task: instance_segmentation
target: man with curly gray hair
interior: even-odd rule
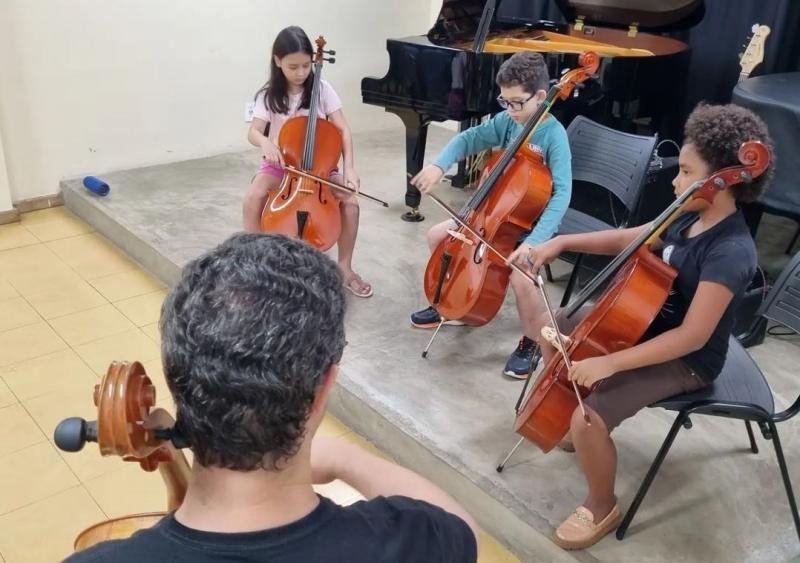
[[[176,430],[195,454],[192,475],[183,505],[152,528],[138,532],[129,539],[106,542],[73,556],[70,561],[175,561],[366,562],[468,562],[477,560],[477,529],[471,517],[447,494],[420,476],[340,439],[314,437],[321,423],[346,342],[344,327],[345,303],[340,272],[334,262],[306,244],[277,235],[239,234],[185,266],[182,278],[164,302],[160,326],[165,377],[176,404]],[[311,485],[327,483],[340,478],[368,499],[345,507],[317,494]]]

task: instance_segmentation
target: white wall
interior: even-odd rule
[[[327,66],[323,73],[339,91],[354,131],[401,125],[398,119],[375,107],[361,105],[360,82],[365,75],[382,76],[388,68],[385,38],[424,33],[430,26],[430,0],[404,0],[400,2],[353,0],[215,0],[0,0],[0,118],[12,199],[18,200],[57,192],[59,179],[244,149],[247,145],[244,107],[265,80],[269,50],[277,31],[289,24],[301,25],[312,38],[322,33],[337,52],[337,64]]]
[[[2,135],[2,129],[0,129],[0,212],[12,210],[12,203],[10,189],[10,184],[8,180],[3,148]]]

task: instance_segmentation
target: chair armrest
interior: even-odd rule
[[[782,422],[791,418],[795,416],[800,410],[800,396],[799,396],[792,405],[784,411],[777,413],[772,417],[774,422]]]

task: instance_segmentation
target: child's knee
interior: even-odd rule
[[[456,227],[452,220],[446,220],[435,225],[428,230],[426,236],[428,244],[432,249],[439,245],[448,235],[448,230],[453,229]]]
[[[259,201],[265,199],[278,187],[278,183],[277,179],[270,175],[260,174],[254,178],[244,198],[249,201]]]
[[[570,432],[573,442],[578,441],[587,436],[588,425],[583,417],[583,413],[579,405],[573,412],[570,421]]]
[[[350,217],[358,217],[360,212],[360,207],[358,201],[356,197],[352,195],[348,195],[348,196],[340,200],[340,208],[343,215]]]
[[[426,238],[429,246],[433,248],[439,245],[440,242],[444,239],[446,234],[446,230],[441,228],[441,225],[435,225],[428,230],[426,234]]]
[[[586,422],[583,412],[580,405],[573,411],[570,422],[570,432],[573,443],[579,443],[583,440],[588,440],[607,437],[608,433],[605,423],[599,415],[588,405],[584,405],[585,410],[591,421],[591,425]]]

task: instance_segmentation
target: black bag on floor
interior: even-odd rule
[[[755,276],[745,292],[736,312],[733,333],[744,347],[749,347],[763,343],[765,337],[767,325],[766,319],[755,315],[771,287],[762,269],[758,267]]]

